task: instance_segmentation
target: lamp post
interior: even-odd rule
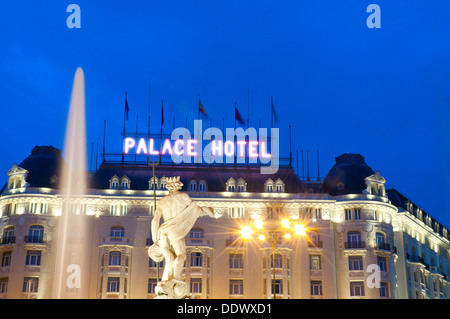
[[[254,232],[261,241],[268,240],[270,241],[272,252],[272,281],[273,299],[276,299],[276,287],[275,280],[276,276],[275,267],[275,248],[278,241],[281,237],[288,239],[294,234],[300,236],[305,235],[306,231],[304,224],[300,223],[294,223],[288,219],[284,219],[279,223],[269,223],[270,227],[266,227],[265,223],[260,219],[256,219],[253,223],[247,226],[242,227],[240,232],[242,237],[246,240],[249,240],[252,236]]]

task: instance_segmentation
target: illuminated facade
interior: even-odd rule
[[[92,227],[93,235],[89,290],[89,298],[154,298],[153,289],[157,282],[157,265],[148,257],[147,250],[151,244],[150,225],[152,219],[154,194],[157,200],[166,194],[165,183],[167,177],[180,176],[185,191],[202,206],[214,207],[216,218],[201,217],[186,239],[188,250],[184,274],[193,298],[223,298],[227,299],[272,298],[274,291],[277,298],[373,298],[448,299],[450,295],[449,273],[450,244],[448,230],[397,191],[385,189],[385,179],[367,165],[359,154],[345,154],[336,158],[336,163],[322,181],[301,180],[289,166],[281,166],[275,175],[261,175],[258,167],[239,165],[159,165],[154,180],[151,167],[136,164],[104,163],[90,175],[89,194],[74,200],[71,206],[74,213],[85,214]],[[0,298],[52,298],[53,273],[58,234],[58,220],[62,212],[62,197],[58,194],[59,168],[62,160],[60,151],[52,147],[36,147],[28,158],[8,171],[0,200],[1,223],[0,228]],[[256,218],[277,224],[283,219],[304,223],[306,236],[280,239],[275,245],[273,257],[270,243],[254,237],[245,242],[240,236],[240,226],[251,224]]]

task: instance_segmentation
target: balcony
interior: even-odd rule
[[[14,236],[6,236],[8,237],[4,237],[0,238],[0,245],[6,245],[15,244],[16,240],[16,237]]]
[[[323,242],[321,241],[308,241],[307,243],[309,248],[323,248]]]
[[[349,242],[345,242],[344,245],[345,249],[365,249],[366,247],[365,242],[363,241],[353,241]]]
[[[102,237],[100,240],[100,245],[118,245],[133,246],[133,242],[132,238],[124,237]]]
[[[24,236],[24,242],[28,244],[43,244],[45,243],[45,239],[44,236],[40,235],[42,236]]]
[[[200,246],[209,247],[213,247],[213,245],[212,240],[207,239],[203,238],[186,238],[186,245],[189,246]]]
[[[375,248],[380,250],[391,251],[391,245],[387,243],[383,243],[377,242],[375,246]]]
[[[425,266],[426,269],[429,269],[429,265],[425,262],[424,258],[420,257],[421,256],[407,254],[406,256],[407,260],[413,263],[419,263]]]

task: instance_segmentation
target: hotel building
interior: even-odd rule
[[[131,163],[114,163],[104,161],[96,171],[90,173],[88,193],[83,197],[72,200],[71,213],[86,215],[92,230],[90,269],[81,269],[89,273],[88,297],[93,299],[112,298],[151,299],[162,266],[149,259],[147,251],[151,243],[150,226],[154,209],[154,202],[166,195],[165,183],[168,177],[179,176],[184,185],[182,190],[200,205],[213,208],[216,218],[200,217],[186,239],[187,255],[184,270],[185,281],[189,284],[192,298],[233,299],[263,298],[310,299],[388,298],[397,299],[448,299],[450,295],[450,240],[448,229],[395,189],[385,189],[385,178],[368,166],[360,154],[342,154],[323,180],[300,179],[290,165],[281,166],[275,175],[261,175],[259,167],[248,165],[233,165],[161,164],[156,167],[155,180],[150,166]],[[6,175],[0,198],[0,298],[54,298],[53,284],[58,236],[58,227],[64,201],[58,186],[62,158],[61,151],[50,146],[36,146],[22,163],[13,165]],[[257,218],[268,227],[278,227],[283,219],[304,224],[307,230],[303,236],[292,235],[289,239],[282,234],[274,246],[267,239],[261,240],[256,235],[244,240],[239,232],[243,226],[253,225]]]

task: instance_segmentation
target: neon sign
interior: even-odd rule
[[[125,137],[123,145],[123,154],[171,156],[173,163],[207,163],[211,164],[216,163],[252,163],[271,164],[261,166],[261,174],[273,174],[278,171],[279,163],[279,128],[271,128],[270,140],[268,137],[266,128],[261,128],[257,129],[250,127],[245,130],[242,128],[227,128],[225,134],[225,140],[223,132],[219,129],[214,127],[208,128],[203,131],[201,120],[194,120],[194,132],[193,136],[187,128],[180,127],[173,130],[170,137],[159,141],[152,138],[143,138]]]

